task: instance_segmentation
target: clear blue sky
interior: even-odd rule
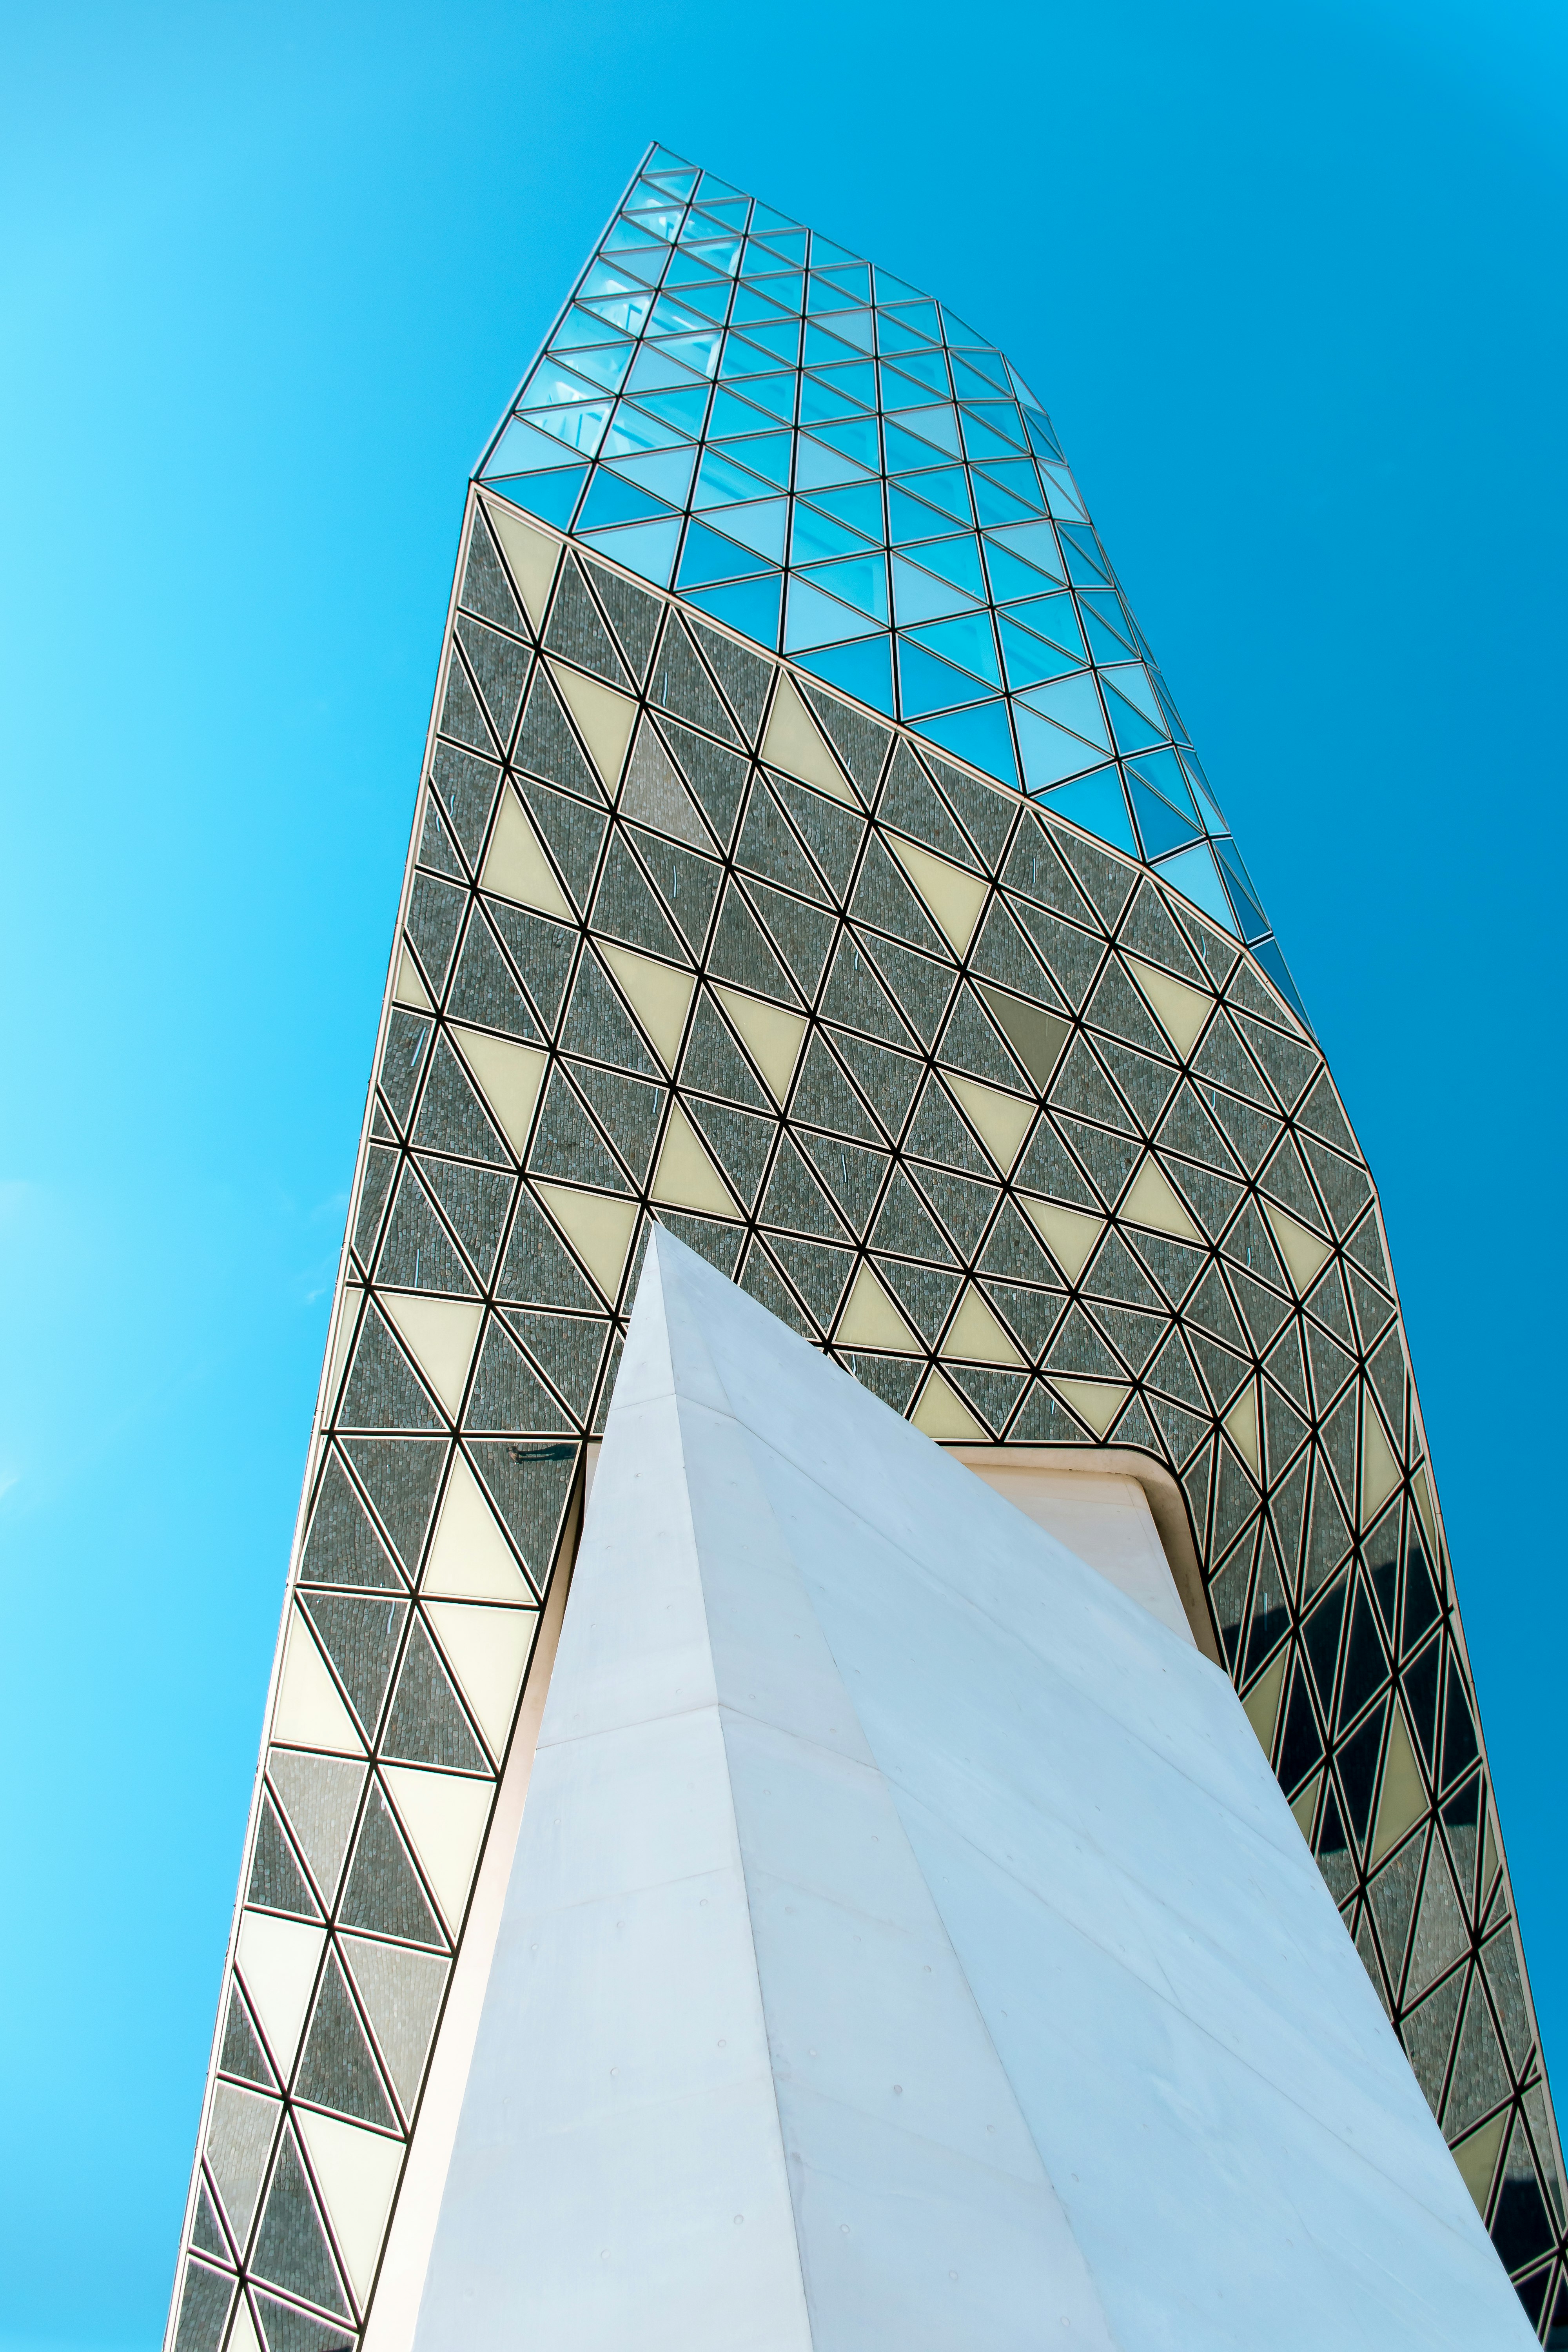
[[[4,668],[0,1085],[0,2347],[151,2347],[163,2319],[269,1660],[468,468],[647,139],[655,136],[944,299],[1000,341],[1050,407],[1295,969],[1380,1181],[1429,1425],[1549,2053],[1568,2071],[1568,1894],[1561,1867],[1565,23],[1560,8],[1494,0],[1005,0],[983,10],[820,1],[422,7],[236,1],[0,11],[0,665]]]

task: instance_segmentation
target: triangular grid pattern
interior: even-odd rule
[[[602,1423],[647,1227],[658,1217],[938,1439],[1133,1447],[1181,1482],[1223,1657],[1522,2296],[1543,2330],[1567,2294],[1559,2152],[1446,1549],[1372,1183],[1316,1045],[1256,961],[1170,878],[780,657],[489,491],[472,494],[324,1377],[310,1474],[169,2341],[182,2352],[348,2345],[367,2321],[541,1616],[571,1520],[584,1443]]]
[[[1144,639],[1137,628],[1042,405],[1001,353],[936,300],[657,146],[652,148],[484,457],[480,478],[523,509],[596,547],[618,563],[1012,787],[1043,797],[1079,826],[1161,868],[1174,887],[1249,945],[1300,1013],[1301,1008],[1251,883]]]

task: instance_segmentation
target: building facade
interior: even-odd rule
[[[582,1507],[585,1457],[604,1421],[646,1234],[657,1218],[937,1440],[970,1449],[1098,1449],[1161,1494],[1195,1637],[1229,1671],[1477,2204],[1540,2332],[1568,2321],[1561,2162],[1454,1587],[1374,1189],[1254,890],[1039,404],[997,352],[917,291],[658,149],[651,151],[471,483],[297,1537],[170,2326],[175,2352],[409,2343]]]

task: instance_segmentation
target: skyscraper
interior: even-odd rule
[[[1197,1641],[1228,1670],[1462,2172],[1540,2329],[1568,2322],[1561,2163],[1448,1560],[1373,1185],[1254,889],[1038,402],[995,349],[925,295],[657,148],[646,160],[471,484],[304,1495],[171,2325],[177,2352],[406,2343],[474,2034],[595,1433],[602,1430],[647,1228],[655,1216],[933,1437],[982,1462],[1002,1449],[1095,1449],[1145,1486]]]

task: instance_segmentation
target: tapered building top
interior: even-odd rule
[[[1250,948],[1298,1012],[1302,1010],[1255,890],[1151,653],[1127,605],[1043,405],[1001,352],[932,298],[660,148],[653,148],[487,452],[480,476],[496,491],[753,641],[1007,785],[1037,795],[1091,835],[1158,866],[1166,880]]]

